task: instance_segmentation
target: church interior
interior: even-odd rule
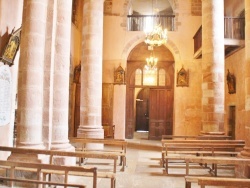
[[[250,187],[250,34],[250,0],[17,0],[0,0],[0,139],[0,187],[28,187],[45,184],[53,180],[57,182],[55,186],[82,187],[72,184],[82,182],[86,187],[137,188],[167,187],[172,188],[211,187]],[[68,171],[81,175],[75,179]],[[109,160],[109,165],[100,164],[102,160]],[[28,177],[40,182],[29,182]],[[86,170],[85,176],[78,171]],[[69,179],[72,185],[66,185]],[[28,167],[32,168],[27,172]]]

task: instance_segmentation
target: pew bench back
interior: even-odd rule
[[[116,169],[118,157],[117,155],[107,152],[101,152],[103,153],[97,152],[75,152],[67,151],[49,150],[37,149],[23,148],[19,148],[3,146],[0,146],[0,151],[12,152],[12,153],[36,155],[44,155],[49,157],[49,164],[52,165],[55,157],[65,157],[84,158],[89,158],[109,160],[113,160],[113,167],[112,172],[108,171],[98,171],[97,176],[99,178],[107,178],[111,179],[111,188],[115,188],[116,174]],[[85,174],[80,174],[83,176],[91,176],[91,174]],[[58,171],[57,174],[59,173],[60,174]],[[51,173],[46,173],[49,174]]]
[[[71,184],[68,182],[69,176],[78,173],[78,175],[91,174],[89,175],[93,177],[93,188],[97,188],[97,169],[95,168],[87,168],[76,166],[65,166],[46,164],[36,163],[26,162],[8,161],[0,160],[0,168],[5,169],[6,169],[6,176],[4,177],[0,177],[1,180],[9,180],[12,188],[14,186],[14,182],[18,182],[31,183],[47,185],[58,185],[65,186],[80,187],[84,187],[86,186],[81,183],[75,184]],[[47,173],[53,174],[60,173],[65,176],[64,177],[64,182],[55,182],[49,181],[45,178]],[[17,177],[15,172],[17,171],[22,171],[36,173],[37,179],[22,179]]]
[[[245,145],[245,141],[243,140],[164,140],[166,141],[162,141],[162,154],[161,161],[164,168],[165,162],[165,157],[170,154],[172,153],[177,154],[188,154],[203,155],[213,155],[211,156],[220,155],[225,155],[234,156],[238,154],[238,152],[242,150]]]
[[[81,151],[84,152],[88,151],[99,152],[107,152],[112,153],[120,157],[120,165],[122,165],[122,167],[121,171],[123,171],[125,170],[126,162],[126,158],[127,144],[128,144],[126,140],[122,139],[102,139],[84,138],[76,138],[71,137],[69,139],[72,144],[75,145],[77,151]],[[97,149],[89,148],[88,145],[91,144],[101,144],[113,147],[111,148],[107,148],[103,147],[103,149]]]
[[[205,188],[205,186],[231,186],[242,187],[246,187],[250,188],[250,179],[240,178],[234,178],[214,177],[190,176],[185,176],[185,188],[191,188],[192,183],[199,183],[197,184],[201,186],[201,188]]]

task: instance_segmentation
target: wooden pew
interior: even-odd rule
[[[115,154],[119,156],[120,158],[120,165],[122,165],[122,167],[121,171],[123,171],[125,170],[126,162],[126,155],[127,145],[127,141],[123,139],[102,139],[84,138],[76,138],[71,137],[70,139],[69,137],[70,143],[71,143],[75,146],[77,151],[81,151],[86,152],[86,151],[103,152],[107,152]],[[102,144],[112,146],[112,149],[108,149],[104,148],[100,150],[96,149],[88,148],[87,145],[89,144]]]
[[[223,135],[200,135],[195,138],[198,140],[230,140],[232,137],[231,136]]]
[[[222,140],[222,141],[224,140],[220,137],[224,135],[213,135],[195,136],[184,136],[166,135],[162,135],[162,141],[161,139],[162,147],[162,157],[161,163],[163,168],[165,164],[164,163],[165,149],[165,143],[172,143],[181,142],[188,143],[199,142],[203,142],[199,140],[209,140],[204,142],[210,142],[213,140],[215,140],[216,143],[217,141],[218,140]],[[227,138],[231,138],[227,136],[223,136],[225,137],[224,141],[228,143]],[[180,140],[178,139],[170,140],[167,138],[180,138]],[[233,141],[232,142],[236,142],[240,143],[245,141],[240,140],[238,141]],[[219,139],[214,139],[218,137]],[[208,138],[212,138],[213,139],[208,139]],[[197,140],[199,141],[196,141]]]
[[[68,183],[69,175],[76,175],[81,176],[81,175],[85,176],[85,174],[90,174],[93,178],[93,188],[97,188],[97,169],[95,168],[87,168],[76,166],[65,166],[47,164],[43,164],[27,162],[8,161],[0,160],[0,168],[6,169],[6,175],[5,177],[0,176],[0,180],[10,181],[10,186],[12,187],[14,186],[14,182],[21,182],[30,184],[31,183],[39,185],[39,184],[44,185],[56,185],[74,187],[86,187],[81,182],[72,184],[73,183]],[[49,181],[45,178],[47,173],[54,174],[55,174],[59,173],[63,175],[64,175],[64,181],[63,183],[61,182]],[[36,173],[37,179],[24,179],[16,176],[16,171],[22,171]]]
[[[185,176],[185,188],[191,188],[191,183],[199,183],[197,184],[201,186],[201,188],[205,188],[205,186],[227,186],[246,187],[250,188],[250,179],[240,178],[229,178],[209,177]]]
[[[13,183],[14,182],[22,182],[26,184],[28,183],[29,184],[34,184],[41,185],[39,184],[46,185],[50,185],[48,186],[54,185],[55,187],[58,186],[71,187],[84,188],[87,186],[82,185],[67,183],[51,182],[45,181],[33,180],[25,179],[11,178],[1,177],[0,175],[0,180],[4,180],[4,181]],[[11,187],[13,187],[12,185]]]
[[[205,177],[198,180],[198,185],[202,186],[201,187],[201,188],[205,188],[205,186],[235,186],[239,187],[250,188],[250,179],[246,179],[230,178],[215,178],[217,179]]]
[[[160,140],[200,140],[198,139],[205,140],[222,140],[229,139],[233,138],[231,136],[223,135],[200,135],[196,136],[188,135],[162,135],[162,139]]]
[[[233,156],[237,155],[238,152],[241,151],[245,144],[245,140],[166,140],[162,141],[162,155],[161,160],[163,168],[165,164],[165,158],[168,154],[172,153],[173,154],[186,154],[205,155],[213,155],[211,156],[220,155],[229,155]]]
[[[195,139],[198,137],[196,136],[182,135],[162,135],[162,140],[170,140],[175,139],[186,140]]]
[[[186,174],[184,175],[189,175],[189,164],[191,163],[206,164],[210,164],[212,165],[211,172],[213,172],[214,176],[217,176],[217,167],[218,163],[220,165],[249,165],[250,163],[250,159],[239,158],[235,157],[217,157],[205,156],[201,156],[185,155],[174,155],[170,156],[167,156],[166,159],[167,160],[184,160],[186,165]],[[166,160],[166,165],[165,170],[166,174],[168,174],[168,163]]]
[[[15,153],[26,154],[46,155],[48,155],[49,159],[49,164],[53,164],[53,161],[54,157],[58,157],[62,156],[66,157],[85,158],[105,159],[112,160],[114,161],[113,166],[113,171],[111,172],[109,171],[105,172],[97,171],[97,177],[100,178],[107,178],[111,179],[111,188],[113,188],[115,187],[116,175],[116,168],[118,157],[117,155],[111,153],[105,152],[107,153],[102,152],[104,153],[97,152],[99,153],[93,152],[71,152],[67,151],[49,150],[35,149],[7,147],[5,146],[0,146],[0,151],[7,151]],[[91,174],[85,174],[85,176],[89,176]]]

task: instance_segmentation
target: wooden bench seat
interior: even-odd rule
[[[162,140],[169,140],[173,139],[178,140],[220,140],[231,139],[231,136],[223,135],[197,135],[199,136],[192,135],[194,136],[190,135],[162,135]]]
[[[116,173],[116,168],[117,164],[118,156],[112,153],[105,152],[99,153],[101,152],[76,152],[78,151],[72,152],[67,151],[49,150],[35,149],[19,148],[3,146],[0,146],[0,151],[9,151],[14,153],[27,154],[48,155],[50,158],[50,164],[53,164],[53,158],[57,156],[73,157],[80,158],[87,158],[102,159],[106,159],[113,160],[113,172]]]
[[[189,175],[189,164],[191,163],[206,164],[210,164],[212,165],[211,172],[213,172],[214,176],[217,176],[217,165],[240,165],[238,164],[245,165],[249,165],[250,163],[250,159],[246,159],[234,157],[215,157],[205,156],[201,156],[185,155],[168,155],[170,156],[166,156],[166,165],[165,170],[166,174],[168,174],[169,162],[169,160],[182,160],[185,162],[186,166],[186,174],[184,175]]]
[[[127,145],[127,141],[123,139],[102,139],[84,138],[71,138],[73,137],[69,138],[70,142],[71,143],[75,146],[77,151],[81,151],[86,152],[86,151],[99,152],[107,152],[115,154],[119,156],[120,158],[120,165],[122,165],[122,167],[121,171],[123,171],[125,170],[126,162],[126,155]],[[112,148],[107,148],[99,149],[87,148],[88,144],[102,144],[110,146],[112,146]]]
[[[75,175],[75,173],[80,176],[86,174],[86,173],[91,174],[91,177],[93,177],[93,188],[97,188],[97,169],[95,168],[87,168],[76,166],[70,166],[62,165],[64,166],[57,165],[45,164],[26,162],[25,164],[24,162],[10,161],[0,160],[0,168],[6,169],[6,176],[4,177],[0,177],[1,180],[6,180],[10,181],[10,186],[12,187],[14,186],[14,182],[20,182],[31,183],[47,185],[60,185],[64,186],[81,187],[85,187],[82,182],[72,184],[68,183],[69,175]],[[60,182],[53,182],[49,180],[49,182],[46,178],[46,174],[50,173],[51,174],[57,174],[53,172],[60,172],[63,176],[64,174],[64,183]],[[29,172],[36,173],[37,179],[22,179],[17,177],[15,172],[17,171],[24,171]]]
[[[209,155],[213,156],[218,155],[222,155],[233,156],[237,155],[237,152],[241,151],[245,145],[245,141],[241,140],[170,140],[166,141],[162,141],[162,154],[161,159],[162,165],[164,168],[165,162],[165,156],[166,156],[172,153],[177,154],[186,154],[205,155]]]
[[[48,185],[51,186],[51,185],[58,186],[71,187],[84,188],[87,186],[77,184],[65,183],[53,182],[43,181],[37,180],[21,179],[17,178],[13,178],[1,177],[0,175],[0,180],[2,180],[8,182],[22,182],[26,184],[28,183],[29,184],[35,184],[40,185],[40,184],[44,185]]]
[[[182,135],[162,135],[162,140],[178,139],[184,140],[195,139],[198,137],[196,136]]]
[[[250,179],[240,178],[233,178],[211,177],[205,177],[189,176],[185,176],[185,188],[191,188],[192,183],[199,183],[197,184],[201,186],[201,188],[205,188],[205,186],[228,186],[245,187],[250,188]]]
[[[73,152],[65,151],[51,150],[33,149],[9,147],[5,146],[0,146],[0,151],[7,151],[15,153],[24,154],[31,154],[44,155],[48,155],[49,159],[49,164],[53,164],[53,161],[55,157],[67,157],[84,158],[88,158],[113,160],[113,168],[111,173],[110,171],[104,172],[99,172],[99,168],[97,174],[98,179],[99,178],[110,178],[111,180],[111,188],[115,188],[116,174],[116,169],[118,157],[116,154],[105,152],[99,153],[101,152]],[[85,174],[85,176],[90,176],[90,174]]]

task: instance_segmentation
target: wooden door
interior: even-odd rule
[[[134,88],[129,88],[127,89],[126,100],[126,124],[125,135],[127,139],[132,139],[134,135],[135,128],[134,121],[134,107],[133,109],[134,103]]]
[[[231,135],[231,137],[234,141],[235,137],[235,106],[230,106],[229,109],[229,129],[228,131],[230,137]]]
[[[148,100],[137,100],[136,103],[136,131],[146,131],[150,130],[148,128],[148,119],[149,121],[148,112]]]
[[[76,84],[75,95],[75,102],[74,117],[74,137],[77,137],[77,130],[80,124],[80,102],[81,88],[81,84],[79,83]]]
[[[149,98],[150,102],[149,103],[149,139],[158,140],[160,140],[162,135],[172,134],[172,110],[171,112],[173,101],[172,103],[171,96],[171,91],[170,91],[166,89],[150,89]]]
[[[104,137],[113,137],[114,132],[113,134],[114,129],[113,124],[113,84],[103,83],[102,88],[102,123],[104,131]]]
[[[139,93],[136,100],[136,131],[148,131],[149,129],[149,115],[148,111],[149,93],[149,88],[143,88]]]

